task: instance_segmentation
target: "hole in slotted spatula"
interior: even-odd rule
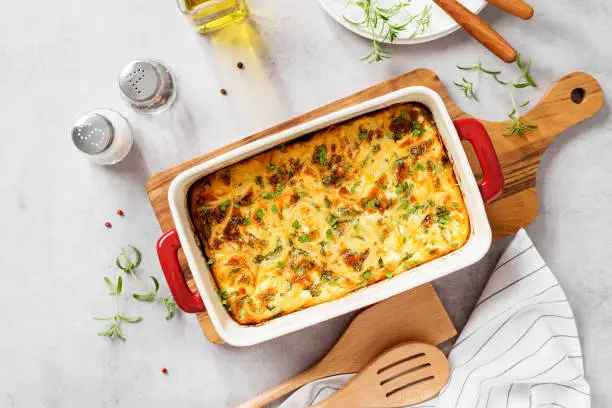
[[[385,395],[387,398],[396,393],[410,387],[418,384],[424,382],[431,380],[435,378],[434,376],[430,376],[415,381],[407,384],[391,391]]]

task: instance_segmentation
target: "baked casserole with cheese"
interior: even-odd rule
[[[191,220],[217,285],[220,301],[239,324],[255,324],[308,307],[340,298],[355,290],[395,276],[460,248],[469,238],[470,226],[467,210],[450,161],[428,107],[417,103],[403,103],[380,110],[319,131],[290,143],[259,154],[204,177],[191,186],[188,196],[188,208]]]

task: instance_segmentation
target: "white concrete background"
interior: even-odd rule
[[[296,373],[320,358],[346,326],[348,316],[246,350],[210,344],[203,337],[194,317],[182,314],[167,324],[160,306],[127,302],[126,313],[144,315],[144,322],[124,327],[129,340],[124,344],[95,336],[105,326],[91,317],[113,313],[112,299],[108,297],[101,277],[118,274],[112,263],[121,246],[131,243],[145,252],[141,275],[162,275],[153,248],[160,231],[145,194],[144,183],[154,173],[406,71],[425,66],[436,71],[448,86],[461,75],[453,66],[482,60],[490,67],[502,65],[461,31],[434,43],[394,48],[394,59],[375,65],[357,61],[368,52],[368,43],[334,23],[314,0],[251,0],[258,36],[230,38],[239,28],[210,37],[198,37],[170,0],[36,1],[3,1],[0,10],[0,270],[2,281],[0,300],[0,407],[229,407]],[[575,311],[584,347],[587,375],[593,387],[593,407],[611,407],[612,315],[610,264],[612,213],[612,122],[608,103],[596,117],[560,135],[543,156],[538,177],[540,214],[528,231],[565,288]],[[532,0],[537,16],[525,23],[488,6],[482,15],[525,55],[533,58],[533,75],[540,87],[524,94],[536,100],[562,75],[577,70],[589,72],[599,80],[607,96],[612,91],[611,4],[604,0]],[[92,165],[72,149],[68,132],[75,118],[99,106],[113,107],[126,115],[135,129],[136,149],[123,164],[109,169]],[[164,60],[176,73],[180,95],[172,110],[150,119],[131,112],[120,99],[115,78],[124,64],[135,58],[151,56]],[[505,241],[496,243],[486,260],[435,283],[457,326],[462,327]],[[480,78],[480,105],[467,101],[453,85],[448,90],[462,108],[485,119],[503,119],[511,109],[503,91],[485,78]],[[126,211],[124,220],[114,215],[117,207]],[[239,59],[247,65],[243,72],[234,67]],[[112,220],[114,228],[108,231],[102,223]],[[218,89],[227,88],[230,95],[222,97]],[[161,367],[168,367],[169,376],[160,374]]]

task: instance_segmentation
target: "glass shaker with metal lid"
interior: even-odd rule
[[[174,101],[176,97],[176,89],[174,77],[170,70],[160,61],[151,59],[147,60],[138,60],[131,62],[123,68],[119,76],[119,86],[123,98],[130,107],[137,111],[145,113],[159,113],[168,108]]]
[[[97,164],[108,165],[116,164],[125,158],[129,153],[133,144],[133,137],[131,128],[127,120],[118,112],[111,109],[106,108],[96,110],[83,116],[76,121],[72,128],[71,135],[73,143],[77,149],[83,153],[89,160]]]

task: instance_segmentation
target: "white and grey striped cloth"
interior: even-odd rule
[[[451,374],[447,385],[437,398],[417,406],[423,408],[590,408],[590,388],[585,379],[581,349],[574,317],[563,290],[524,230],[521,230],[501,257],[468,322],[449,355]],[[282,404],[281,408],[302,408],[323,400],[349,380],[354,374],[344,374],[315,381],[301,388]]]

